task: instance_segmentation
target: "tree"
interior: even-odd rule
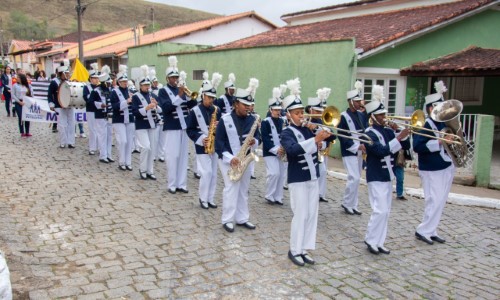
[[[31,40],[40,40],[45,39],[49,37],[48,30],[48,24],[47,20],[39,21],[30,18],[20,11],[15,10],[10,13],[8,22],[7,26],[9,30],[16,39]]]

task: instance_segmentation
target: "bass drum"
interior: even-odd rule
[[[60,85],[58,95],[58,102],[62,108],[85,108],[86,103],[83,97],[83,89],[86,83],[78,82],[71,82],[65,81]]]

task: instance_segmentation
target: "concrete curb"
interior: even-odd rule
[[[454,204],[468,206],[476,206],[488,208],[500,209],[500,199],[477,197],[478,196],[450,193],[449,197],[447,202]],[[423,191],[421,188],[405,188],[405,193],[411,196],[420,198],[424,198]],[[347,180],[347,174],[340,172],[329,170],[328,175],[333,177],[337,179]],[[360,184],[367,185],[366,180],[361,178]]]

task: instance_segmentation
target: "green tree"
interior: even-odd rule
[[[9,30],[16,39],[31,40],[39,40],[43,39],[48,38],[48,24],[47,20],[39,21],[30,18],[20,11],[15,10],[10,13],[8,22],[7,26]]]

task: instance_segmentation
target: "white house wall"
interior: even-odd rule
[[[210,29],[189,34],[189,35],[169,40],[169,42],[187,44],[206,45],[215,46],[227,43],[271,30],[272,27],[255,18],[249,18],[240,19],[226,24],[215,26]]]

